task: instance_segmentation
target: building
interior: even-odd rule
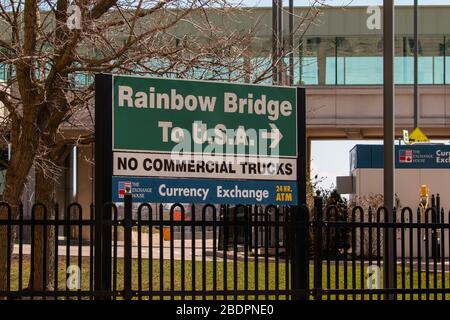
[[[431,206],[431,199],[432,195],[442,195],[441,202],[441,207],[446,208],[450,208],[450,200],[448,196],[450,193],[450,146],[442,144],[418,144],[410,146],[402,145],[396,145],[395,158],[396,165],[395,176],[396,185],[395,190],[398,200],[396,205],[400,208],[409,207],[414,209],[414,211],[418,208],[420,201],[420,189],[422,185],[426,185],[429,190],[429,203]],[[353,186],[352,198],[357,205],[359,203],[358,198],[371,195],[383,194],[383,145],[365,145],[361,144],[354,147],[350,152],[350,172],[353,182]]]
[[[415,145],[397,145],[395,152],[396,171],[395,169],[396,218],[398,222],[424,223],[425,221],[437,223],[442,222],[449,223],[448,210],[450,206],[450,200],[448,196],[450,192],[450,146],[442,144],[417,144]],[[350,198],[354,205],[359,205],[365,208],[370,205],[377,206],[382,201],[383,187],[383,145],[356,145],[350,152],[350,172],[353,190]],[[449,244],[448,232],[430,228],[421,230],[420,238],[415,229],[411,234],[414,240],[420,239],[422,248],[428,243],[430,252],[434,257],[435,253],[432,248],[443,244],[446,248]],[[430,209],[425,211],[423,209],[417,210],[422,200],[420,191],[422,185],[426,185],[428,189],[428,196],[425,205],[431,208],[433,201],[437,208],[442,208],[445,210],[436,214],[439,209],[434,212]],[[398,229],[397,235],[397,253],[402,252],[402,237],[406,235]],[[375,207],[372,214],[372,221],[383,220],[384,211],[380,211],[380,217]],[[410,243],[408,242],[405,248],[405,256],[410,257]],[[431,199],[441,195],[439,203]],[[368,222],[369,216],[367,215],[363,218]],[[415,246],[414,256],[419,246]]]

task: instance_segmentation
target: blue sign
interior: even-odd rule
[[[396,148],[396,168],[441,168],[450,169],[450,146],[446,145],[418,145],[416,146],[400,146]]]
[[[395,164],[397,169],[406,169],[410,168],[419,169],[450,169],[450,145],[432,144],[428,145],[411,145],[409,146],[403,145],[395,147]],[[351,171],[358,168],[383,168],[383,145],[357,145],[350,151],[351,157]]]
[[[294,181],[262,181],[246,180],[224,181],[208,179],[173,179],[157,178],[135,177],[124,177],[112,176],[112,196],[113,202],[123,202],[125,192],[131,188],[132,197],[134,202],[159,203],[196,203],[229,204],[294,205],[298,205],[297,183]]]

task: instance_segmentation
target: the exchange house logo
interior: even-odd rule
[[[413,150],[400,150],[399,153],[399,162],[402,163],[412,163],[413,161]]]
[[[121,199],[123,199],[125,194],[127,193],[131,193],[131,182],[120,181],[118,184],[118,197]]]

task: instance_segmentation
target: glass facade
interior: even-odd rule
[[[383,81],[383,43],[381,37],[364,38],[356,37],[316,38],[308,38],[300,45],[298,63],[296,62],[295,83],[306,85],[381,85]],[[450,35],[445,37],[424,37],[419,39],[419,69],[418,76],[420,84],[429,85],[450,84]],[[395,83],[401,85],[409,85],[414,83],[414,40],[409,36],[396,38],[395,77]]]
[[[6,81],[8,76],[8,70],[6,65],[2,64],[0,64],[0,81]]]
[[[383,43],[381,37],[308,37],[303,39],[294,58],[294,85],[383,85]],[[437,85],[450,84],[450,35],[446,36],[421,36],[419,42],[419,84],[426,85]],[[231,81],[239,81],[265,83],[270,84],[272,80],[270,74],[264,74],[263,70],[270,68],[270,56],[260,57],[255,56],[249,60],[249,76],[243,78],[239,71],[231,66],[227,68],[219,66],[213,70],[208,70],[200,68],[188,70],[185,77],[225,79]],[[395,46],[396,50],[395,65],[395,82],[399,85],[411,85],[414,81],[414,42],[412,36],[397,36]],[[92,83],[94,77],[82,73],[72,74],[78,86],[85,86]],[[6,81],[8,77],[8,68],[0,63],[0,80]],[[163,65],[164,61],[152,61],[151,64],[157,69]],[[286,68],[289,64],[289,59],[285,58],[283,62]]]

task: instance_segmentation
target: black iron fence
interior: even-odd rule
[[[359,207],[343,208],[332,206],[323,209],[321,198],[316,199],[314,217],[312,224],[314,256],[314,278],[312,284],[314,299],[345,299],[371,300],[384,298],[407,300],[450,300],[450,272],[449,268],[450,244],[450,212],[445,213],[439,204],[439,197],[433,199],[431,207],[414,210],[408,207],[392,210],[393,222],[388,222],[388,209],[381,207],[376,209]],[[386,248],[383,238],[390,232],[395,240],[393,248]],[[394,261],[384,261],[384,251],[390,249],[394,254]],[[388,270],[393,270],[393,282],[389,287],[386,283]],[[395,264],[394,268],[388,268],[387,263]]]
[[[93,205],[86,212],[77,203],[61,209],[57,205],[49,209],[39,204],[32,207],[30,217],[24,218],[23,207],[13,208],[4,203],[0,205],[0,297],[11,299],[295,299],[443,299],[450,299],[449,255],[450,251],[450,213],[445,213],[436,202],[430,208],[414,210],[408,208],[394,209],[395,222],[386,222],[386,208],[346,208],[331,206],[323,209],[321,198],[316,198],[314,208],[309,211],[306,207],[185,205],[139,204],[133,206],[128,195],[124,206],[108,205],[111,215],[111,219],[96,220]],[[387,287],[384,276],[388,269],[383,254],[385,250],[383,238],[390,231],[396,239],[395,254],[394,283]],[[110,237],[99,237],[99,228],[108,233]]]

